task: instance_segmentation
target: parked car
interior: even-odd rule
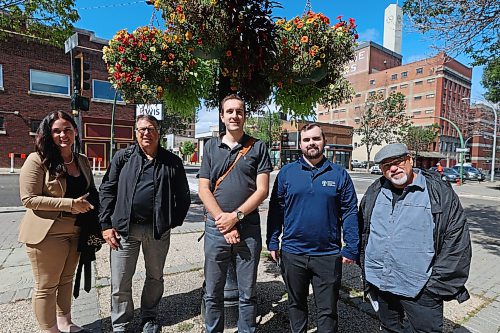
[[[443,172],[441,175],[441,179],[445,181],[454,182],[456,182],[460,177],[460,175],[455,169],[446,167],[444,169],[443,167]],[[428,170],[438,173],[438,172],[436,167],[432,167]]]
[[[486,177],[485,176],[481,171],[473,167],[469,166],[463,166],[463,178],[467,180],[476,180],[479,182],[484,181]],[[456,165],[452,168],[459,173],[460,173],[460,165]]]
[[[358,160],[354,159],[351,162],[352,169],[353,168],[362,168],[367,166],[363,166],[363,163]]]
[[[382,172],[378,164],[377,164],[373,166],[369,169],[369,170],[371,174],[375,174],[382,175]]]

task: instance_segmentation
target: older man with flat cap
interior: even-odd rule
[[[375,156],[375,163],[379,163],[384,176],[376,180],[367,190],[361,202],[359,212],[359,226],[361,243],[360,258],[363,274],[365,292],[379,316],[382,332],[443,332],[443,301],[455,299],[460,303],[468,299],[469,295],[464,285],[468,277],[472,252],[469,232],[466,218],[458,197],[448,182],[441,180],[437,174],[413,168],[413,160],[406,146],[400,143],[385,145]]]

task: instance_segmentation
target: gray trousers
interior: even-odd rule
[[[145,225],[130,223],[129,236],[127,240],[121,239],[119,250],[111,250],[110,260],[111,270],[111,319],[114,332],[125,332],[133,318],[134,310],[134,306],[132,296],[132,279],[135,272],[141,244],[144,256],[146,276],[141,298],[141,315],[143,320],[146,319],[156,318],[158,305],[163,294],[164,287],[163,270],[170,243],[170,230],[163,234],[160,240],[153,239],[153,227],[150,223]]]
[[[208,219],[206,223],[204,244],[205,260],[204,270],[206,286],[204,298],[205,298],[206,313],[205,320],[206,333],[221,333],[224,329],[224,290],[228,267],[231,260],[235,263],[236,274],[238,282],[239,299],[238,333],[253,333],[256,329],[256,317],[257,313],[256,290],[257,269],[260,257],[262,246],[260,223],[260,218],[258,214],[253,214],[240,223],[239,227],[241,240],[238,244],[232,245],[228,244],[216,227],[213,220]]]

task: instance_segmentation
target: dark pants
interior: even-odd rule
[[[257,307],[256,286],[257,272],[262,246],[260,223],[260,218],[258,214],[253,214],[245,219],[239,227],[241,242],[231,245],[226,242],[223,235],[218,230],[213,220],[206,220],[204,246],[205,261],[204,270],[206,286],[204,298],[206,308],[205,327],[207,333],[222,333],[224,329],[224,291],[229,263],[233,261],[235,265],[239,294],[239,308],[238,333],[252,333],[256,331],[256,321]]]
[[[403,297],[388,292],[376,291],[378,297],[379,307],[379,315],[381,326],[383,332],[421,332],[432,333],[443,332],[443,301],[440,297],[430,293],[425,288],[414,298]],[[407,321],[403,320],[406,314]]]
[[[296,255],[282,252],[281,266],[283,277],[288,293],[288,305],[291,330],[294,333],[298,333],[307,332],[308,318],[308,307],[307,300],[309,293],[309,284],[312,284],[317,310],[317,333],[332,333],[337,332],[338,327],[337,303],[339,296],[339,290],[341,285],[342,269],[342,259],[341,254],[320,256]]]

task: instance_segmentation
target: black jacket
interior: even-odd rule
[[[102,230],[113,228],[124,237],[127,238],[131,216],[131,209],[136,186],[141,171],[142,157],[138,145],[118,151],[114,157],[102,181],[100,188],[100,221]],[[181,158],[159,146],[154,166],[155,188],[155,200],[153,204],[154,214],[153,212],[154,235],[155,239],[160,239],[162,234],[174,227],[182,225],[185,218],[191,202],[189,187]]]
[[[421,171],[419,175],[424,175],[430,198],[432,215],[435,223],[434,235],[434,243],[435,255],[431,275],[425,287],[430,292],[441,297],[445,300],[457,299],[460,303],[468,299],[469,295],[464,285],[468,278],[472,252],[471,244],[468,226],[464,212],[457,195],[448,183],[441,180],[437,174]],[[360,246],[360,260],[365,286],[364,266],[365,252],[370,232],[370,221],[375,202],[383,184],[388,180],[382,176],[368,188],[360,204],[359,214]]]

